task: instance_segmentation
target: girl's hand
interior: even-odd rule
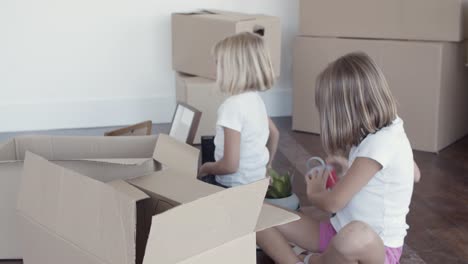
[[[199,178],[209,175],[211,170],[210,167],[213,162],[209,162],[205,163],[200,167],[199,172],[198,174]]]
[[[326,169],[315,169],[305,176],[306,180],[307,188],[306,186],[307,191],[307,195],[310,197],[315,194],[320,193],[326,190],[326,183],[330,173],[330,171]]]
[[[341,156],[331,156],[326,159],[326,163],[330,165],[334,168],[336,173],[339,178],[342,178],[345,174],[349,168],[349,161],[345,158]]]

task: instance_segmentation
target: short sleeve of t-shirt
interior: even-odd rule
[[[228,99],[219,107],[218,114],[217,125],[231,129],[240,132],[242,131],[242,112],[241,110],[243,106],[239,104],[239,100],[232,100]]]
[[[396,144],[392,131],[385,130],[387,131],[380,131],[375,134],[371,134],[366,137],[359,145],[356,151],[355,157],[363,157],[372,159],[379,163],[383,167],[381,168],[386,168],[394,157],[396,148],[394,144]]]

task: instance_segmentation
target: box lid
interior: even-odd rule
[[[106,263],[135,263],[136,212],[136,202],[149,196],[122,181],[113,182],[109,185],[71,171],[54,164],[34,154],[27,151],[20,188],[17,207],[19,213],[30,221],[41,226],[50,233],[54,234],[88,254],[96,257]]]
[[[269,181],[265,179],[248,185],[223,190],[188,203],[174,208],[162,214],[154,216],[146,250],[144,264],[155,263],[175,263],[197,255],[203,252],[254,232],[263,202],[264,197]]]
[[[213,185],[207,184],[195,178],[192,179],[187,177],[187,175],[176,170],[168,169],[164,169],[156,172],[152,175],[146,176],[128,180],[129,183],[143,190],[144,192],[159,195],[177,204],[184,204],[214,193],[221,191],[223,188]]]

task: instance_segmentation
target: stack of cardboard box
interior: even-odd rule
[[[362,51],[371,56],[382,68],[392,91],[397,100],[399,114],[405,122],[405,129],[414,149],[436,153],[468,133],[468,106],[466,102],[468,95],[468,71],[465,67],[466,51],[462,42],[468,36],[465,32],[463,14],[463,0],[356,0],[352,1],[340,0],[300,0],[300,35],[296,40],[294,50],[294,97],[293,130],[320,133],[319,117],[314,103],[315,81],[320,72],[331,62],[341,56],[351,52]]]
[[[189,13],[176,13],[172,15],[172,42],[173,68],[176,72],[176,96],[178,101],[186,103],[203,112],[202,117],[194,143],[198,144],[202,135],[214,135],[218,108],[227,96],[219,91],[216,85],[216,68],[215,59],[212,52],[216,43],[229,36],[246,31],[256,33],[263,36],[272,57],[276,75],[280,75],[281,31],[279,18],[265,15],[252,15],[230,12],[212,10]]]

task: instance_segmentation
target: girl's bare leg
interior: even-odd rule
[[[257,243],[265,252],[268,255],[277,263],[284,264],[295,264],[301,261],[299,257],[293,252],[289,243],[290,242],[302,248],[310,251],[317,252],[319,248],[319,222],[308,217],[303,214],[299,213],[301,219],[297,221],[274,228],[271,228],[257,233]]]
[[[381,239],[368,225],[362,222],[355,221],[344,227],[332,240],[326,251],[322,255],[312,257],[309,264],[383,264],[385,259],[385,248]],[[257,233],[257,243],[277,264],[295,264],[302,261],[292,250],[288,242],[291,242],[303,248],[312,252],[317,252],[319,247],[319,222],[301,215],[301,220],[275,228],[268,229]]]
[[[355,221],[344,227],[332,240],[326,251],[321,255],[311,259],[309,264],[358,264],[383,264],[385,260],[385,248],[381,239],[368,225],[362,222]]]

